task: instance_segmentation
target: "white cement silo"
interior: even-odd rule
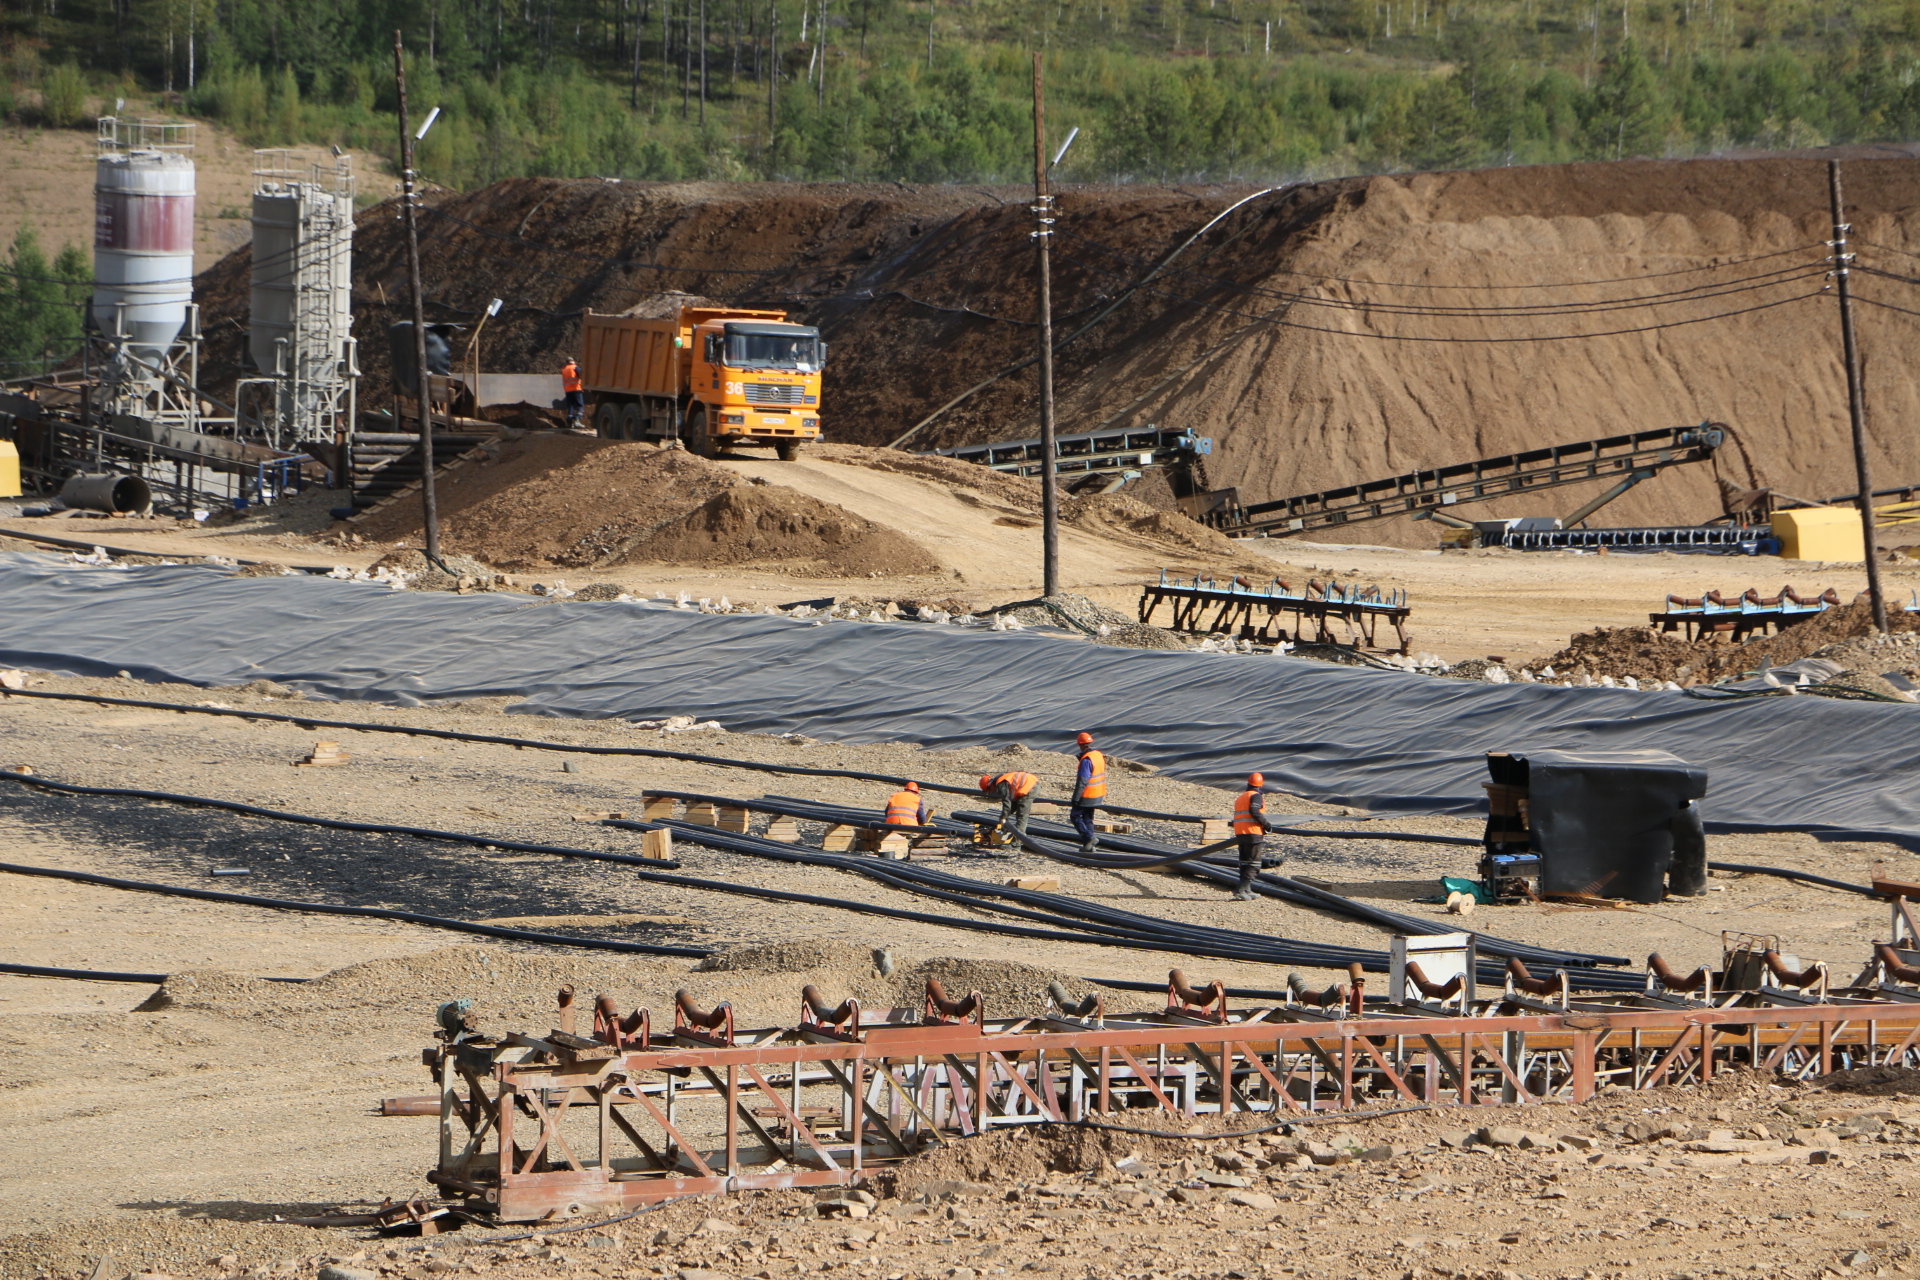
[[[195,171],[192,159],[175,149],[131,149],[102,152],[96,163],[95,277],[92,313],[97,328],[111,340],[124,340],[132,355],[156,363],[181,333],[192,298]]]

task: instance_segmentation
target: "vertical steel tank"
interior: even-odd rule
[[[95,274],[92,314],[98,329],[110,338],[123,339],[134,356],[154,363],[164,354],[182,329],[192,297],[195,170],[191,158],[170,150],[135,149],[102,154],[97,161],[96,188]]]

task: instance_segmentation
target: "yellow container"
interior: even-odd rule
[[[1819,561],[1864,561],[1865,554],[1861,520],[1857,509],[1850,507],[1823,507],[1776,511],[1771,518],[1771,531],[1781,544],[1781,557],[1789,559]]]
[[[13,497],[22,495],[20,466],[18,453],[14,444],[9,441],[0,441],[0,497]]]

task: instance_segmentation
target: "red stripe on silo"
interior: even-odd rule
[[[95,249],[188,253],[192,251],[194,198],[191,194],[161,195],[116,191],[96,191]]]

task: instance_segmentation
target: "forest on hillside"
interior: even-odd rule
[[[1222,180],[1639,156],[1920,138],[1920,0],[1165,0],[335,0],[36,0],[7,7],[0,33],[0,113],[57,126],[81,125],[92,102],[117,96],[218,121],[258,146],[325,141],[394,152],[392,31],[406,31],[413,103],[444,112],[421,150],[426,174],[463,189],[511,175],[905,180],[923,182],[1014,179],[1031,172],[1030,53],[1046,53],[1050,125],[1083,131],[1062,169],[1067,181]]]

